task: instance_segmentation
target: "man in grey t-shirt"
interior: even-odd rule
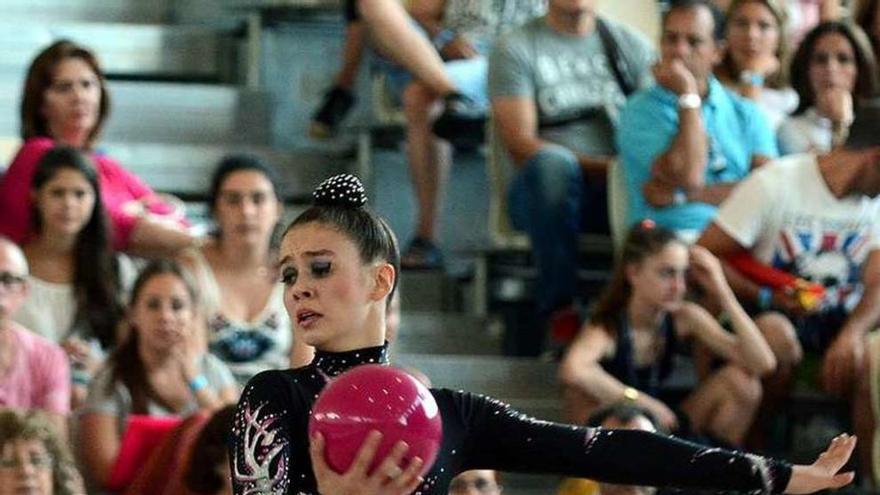
[[[576,287],[577,237],[581,231],[607,231],[605,176],[609,162],[616,153],[614,146],[614,128],[617,114],[629,93],[650,84],[650,66],[654,59],[653,49],[645,38],[620,25],[598,18],[595,12],[596,0],[549,0],[547,16],[536,19],[500,39],[489,58],[489,92],[498,135],[517,169],[510,191],[509,213],[514,225],[528,231],[539,270],[538,309],[542,318],[548,319],[556,337],[564,339],[579,327],[573,304]]]

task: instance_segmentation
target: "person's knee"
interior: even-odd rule
[[[777,369],[787,369],[796,365],[802,360],[803,351],[797,337],[796,331],[790,320],[779,312],[765,312],[754,320],[777,359]]]
[[[757,407],[760,403],[762,396],[762,388],[760,380],[755,376],[738,367],[732,366],[728,366],[720,372],[723,376],[726,385],[732,396],[736,399],[739,404],[750,407]]]
[[[861,362],[855,370],[854,385],[854,395],[861,397],[871,397],[872,393],[871,386],[872,369],[871,358],[870,352],[866,352]]]
[[[432,91],[423,84],[417,81],[414,81],[406,86],[403,92],[401,100],[403,105],[404,112],[408,115],[416,115],[427,114],[431,106],[436,99]]]
[[[550,199],[567,194],[573,184],[581,185],[582,177],[577,157],[571,150],[557,145],[550,145],[543,147],[539,150],[526,161],[522,172],[525,176],[527,185],[544,197]]]

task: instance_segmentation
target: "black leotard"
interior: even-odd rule
[[[448,484],[456,474],[469,469],[491,469],[585,477],[612,483],[779,493],[787,486],[792,468],[785,462],[727,450],[703,447],[674,438],[633,430],[609,430],[578,427],[536,420],[512,409],[506,404],[481,395],[443,389],[431,389],[442,415],[444,436],[437,460],[415,494],[447,494]],[[236,495],[310,495],[318,493],[308,451],[307,427],[311,406],[329,379],[356,365],[387,362],[387,347],[376,347],[341,353],[318,352],[311,365],[291,370],[262,372],[249,382],[239,403],[235,418],[230,456],[234,490]]]

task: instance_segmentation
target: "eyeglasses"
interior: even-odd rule
[[[501,486],[490,480],[479,478],[474,480],[454,479],[449,486],[449,493],[466,493],[471,487],[481,494],[487,494],[500,492]]]
[[[48,455],[44,455],[36,454],[24,459],[23,459],[18,456],[0,458],[0,469],[18,469],[28,465],[36,469],[45,470],[51,469],[53,465],[53,459]]]
[[[12,289],[17,288],[21,286],[25,283],[26,279],[24,276],[16,275],[8,271],[0,272],[0,286],[1,286],[7,289]]]

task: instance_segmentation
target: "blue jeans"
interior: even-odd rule
[[[568,149],[557,145],[550,145],[543,148],[525,162],[510,186],[508,201],[509,215],[514,226],[527,232],[530,238],[538,270],[536,297],[540,314],[545,317],[556,309],[573,302],[577,291],[578,237],[581,232],[607,232],[606,184],[587,181],[582,171],[576,155]]]

